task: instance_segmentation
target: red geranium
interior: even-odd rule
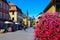
[[[36,22],[36,26],[34,30],[34,34],[35,38],[34,40],[60,40],[60,18],[58,18],[58,15],[56,11],[53,15],[52,11],[51,13],[49,12],[44,13],[41,17],[41,19],[40,17],[37,24]]]

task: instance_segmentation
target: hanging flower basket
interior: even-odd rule
[[[60,18],[58,17],[58,13],[57,12],[51,13],[53,12],[45,12],[47,13],[43,13],[42,18],[41,16],[38,20],[38,23],[36,23],[34,31],[34,38],[35,36],[34,40],[60,40]]]

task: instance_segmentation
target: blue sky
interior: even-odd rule
[[[47,6],[50,1],[51,0],[7,0],[11,2],[12,2],[20,8],[25,15],[28,9],[28,12],[30,17],[34,16],[35,17],[41,12],[43,12],[44,8]]]

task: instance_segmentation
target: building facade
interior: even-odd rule
[[[20,8],[19,8],[15,5],[13,3],[9,3],[10,8],[9,11],[10,9],[9,15],[10,13],[10,19],[16,22],[16,23],[20,23],[21,20],[22,22],[23,18],[23,14]]]
[[[9,12],[9,6],[7,2],[7,0],[0,0],[0,26],[3,26],[5,21],[8,21],[10,17]]]
[[[28,27],[28,10],[27,12],[24,16],[23,20],[24,24]]]
[[[60,0],[51,0],[50,2],[45,9],[44,12],[56,12],[54,11],[60,12]]]
[[[44,12],[55,12],[56,9],[55,8],[54,0],[50,0],[50,2],[44,10]]]

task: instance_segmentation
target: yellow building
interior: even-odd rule
[[[60,1],[58,0],[51,0],[50,2],[45,9],[44,12],[53,12],[57,11],[60,12]]]
[[[28,26],[28,9],[26,15],[24,15],[23,21],[26,26]]]
[[[55,5],[53,4],[54,2],[54,0],[51,0],[50,2],[45,9],[44,12],[55,12],[56,8],[55,10]]]
[[[23,21],[26,26],[28,23],[27,24],[28,20],[27,18],[23,18]]]
[[[54,0],[50,0],[49,4],[47,6],[44,10],[44,12],[55,12],[56,10],[54,3]],[[38,14],[36,18],[36,22],[37,21],[39,20],[37,19],[43,15],[43,12],[42,12]]]
[[[22,14],[23,16],[23,14],[20,8],[19,8],[15,5],[13,3],[9,3],[10,9],[9,8],[10,12],[9,11],[10,15],[10,20],[12,20],[18,23],[21,23],[19,22],[23,20]]]
[[[60,0],[50,0],[49,4],[47,6],[44,10],[44,12],[53,12],[54,15],[54,12],[60,12]],[[37,17],[36,18],[37,20],[39,16],[40,18],[42,15],[42,13],[39,13]],[[60,18],[60,15],[59,16]]]

